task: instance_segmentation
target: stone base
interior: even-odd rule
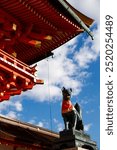
[[[85,149],[83,148],[78,147],[76,148],[72,148],[62,149],[65,150],[87,150],[89,149]]]
[[[56,141],[54,149],[56,150],[97,150],[97,147],[95,142],[91,140],[89,135],[85,134],[83,133],[85,132],[74,130],[65,130],[67,131],[62,131],[58,134],[60,134],[60,138]],[[73,149],[73,148],[77,148],[75,149]],[[71,148],[72,148],[72,149],[69,149]]]

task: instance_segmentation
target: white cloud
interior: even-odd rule
[[[14,119],[18,118],[16,119],[20,118],[21,114],[20,113],[22,112],[23,108],[21,98],[18,97],[20,96],[14,96],[16,97],[12,97],[9,101],[4,101],[0,103],[0,115],[3,115]]]
[[[23,109],[22,105],[20,101],[16,101],[14,104],[14,106],[16,109],[16,111],[22,111]]]
[[[28,91],[22,94],[22,96],[27,96],[34,99],[41,101],[48,100],[50,99],[50,101],[54,99],[60,99],[61,95],[61,89],[63,86],[68,87],[72,87],[77,94],[81,91],[82,86],[82,82],[79,80],[78,79],[78,71],[80,75],[80,73],[76,63],[74,63],[74,60],[67,55],[71,54],[71,50],[73,52],[77,44],[77,38],[74,38],[68,43],[62,46],[54,51],[54,58],[50,58],[42,61],[38,63],[38,67],[37,65],[38,70],[37,74],[40,79],[44,79],[44,85],[38,85],[34,87],[31,91]]]
[[[67,0],[71,5],[83,13],[87,16],[90,17],[95,20],[95,25],[96,23],[98,27],[93,32],[94,37],[94,41],[91,41],[90,38],[84,39],[85,40],[84,43],[83,47],[79,50],[80,51],[76,53],[75,57],[74,57],[80,67],[86,67],[84,68],[88,67],[89,63],[91,63],[91,62],[96,60],[99,55],[100,43],[99,44],[100,40],[100,24],[99,26],[100,22],[100,1],[98,0]],[[93,45],[90,47],[89,48],[89,43]]]
[[[89,17],[90,17],[95,20],[95,21],[99,23],[100,17],[100,1],[98,0],[66,0],[77,9],[88,16]]]
[[[44,127],[44,123],[40,121],[40,123],[39,121],[37,125],[40,127]]]
[[[91,110],[87,110],[86,113],[89,114],[93,113],[94,111],[92,108]]]
[[[51,128],[49,122],[48,121],[43,119],[44,120],[42,120],[34,124],[38,126],[40,127],[47,128],[49,128],[47,129]]]
[[[84,125],[84,131],[87,131],[85,132],[89,131],[92,125],[92,123],[91,123]]]
[[[8,118],[16,119],[17,117],[17,116],[16,112],[12,111],[10,111],[4,116],[10,117]]]
[[[32,120],[28,121],[28,123],[32,124],[36,124],[36,123],[35,119],[30,119]]]
[[[57,126],[57,130],[58,132],[63,130],[64,128],[62,123],[58,123]]]
[[[58,123],[58,120],[55,118],[53,119],[54,123]]]
[[[80,100],[80,103],[83,108],[85,105],[89,105],[93,103],[94,103],[94,99],[90,99],[89,97],[85,96],[84,95],[83,99]]]
[[[22,104],[20,100],[15,100],[15,98],[12,98],[8,101],[4,101],[0,103],[0,112],[3,111],[8,110],[10,108],[14,109],[16,111],[22,111],[23,107],[22,108]],[[17,96],[17,98],[18,98],[18,97]]]
[[[38,122],[38,118],[36,117],[32,117],[34,118],[30,118],[32,119],[28,121],[28,123],[33,124],[37,126],[45,128],[49,128],[49,124],[47,120],[43,119],[39,121]]]
[[[64,128],[64,127],[63,123],[59,122],[55,117],[53,120],[53,121],[56,127],[56,129],[58,132],[63,130]]]
[[[86,39],[85,38],[84,44],[80,49],[80,50],[76,52],[74,58],[77,62],[80,68],[85,68],[89,67],[89,64],[94,61],[98,58],[100,49],[99,48],[100,45],[99,40],[99,36],[100,38],[99,33],[100,33],[99,31],[99,27],[98,29],[93,31],[94,36],[94,40],[92,42],[89,37]]]

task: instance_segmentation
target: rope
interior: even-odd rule
[[[52,107],[51,102],[50,98],[51,100],[50,87],[50,81],[49,70],[50,72],[49,64],[49,60],[47,58],[48,66],[48,93],[49,105],[50,103],[49,107],[50,121],[50,128],[52,132],[52,127],[53,129],[52,124]]]

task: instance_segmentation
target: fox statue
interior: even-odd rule
[[[64,122],[65,128],[65,130],[73,129],[74,130],[80,130],[78,131],[82,130],[83,132],[84,128],[82,120],[82,115],[80,107],[78,103],[77,102],[74,106],[72,103],[70,99],[71,99],[71,97],[72,89],[70,88],[71,89],[66,89],[64,86],[62,89],[63,100],[62,101],[62,107],[61,111]]]

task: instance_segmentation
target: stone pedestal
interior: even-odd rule
[[[77,147],[76,148],[72,148],[62,149],[65,150],[88,150],[83,148]]]
[[[68,130],[60,132],[60,138],[56,141],[54,149],[57,150],[97,150],[97,147],[95,142],[91,140],[89,135],[86,134],[81,131],[73,130]],[[77,149],[74,149],[75,148]]]

